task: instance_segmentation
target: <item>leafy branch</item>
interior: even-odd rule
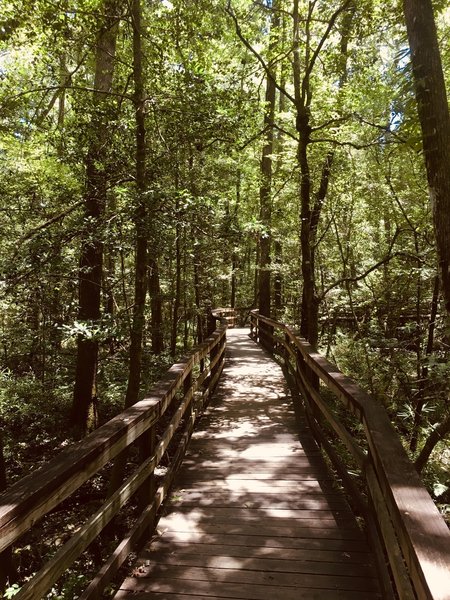
[[[371,273],[401,254],[398,252],[392,252],[393,248],[398,237],[401,232],[401,229],[397,228],[392,239],[386,256],[366,270],[364,273],[353,277],[345,277],[336,281],[325,289],[320,296],[319,301],[323,301],[328,293],[335,288],[348,283],[356,283],[366,278]]]

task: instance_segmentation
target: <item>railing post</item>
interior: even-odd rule
[[[284,349],[284,356],[285,366],[287,370],[289,369],[290,357],[289,349],[290,345],[290,338],[289,333],[285,332],[284,338],[286,345]]]
[[[258,318],[259,324],[259,341],[262,345],[269,353],[273,354],[274,348],[274,336],[273,338],[274,327],[263,320]]]
[[[217,355],[219,350],[218,345],[215,345],[210,351],[209,358],[210,356],[210,365],[212,365]],[[210,380],[212,381],[214,378],[217,371],[218,365],[219,364],[215,364],[214,366],[211,366]]]
[[[216,328],[216,324],[217,320],[215,316],[213,314],[211,310],[209,310],[207,317],[207,337],[211,336],[214,332]]]
[[[274,352],[275,343],[274,336],[274,327],[271,325],[266,325],[267,336],[268,340],[267,341],[267,346],[268,350],[272,355]]]
[[[185,397],[189,392],[192,386],[193,381],[192,378],[192,368],[187,375],[184,381],[183,386],[183,396]],[[187,415],[192,415],[192,413],[194,409],[194,398],[192,398],[191,401],[189,408],[187,411]]]
[[[141,512],[154,501],[156,489],[156,481],[154,471],[152,472],[139,489],[138,494],[138,505]],[[140,445],[139,451],[141,463],[148,459],[154,454],[156,447],[156,427],[152,426],[149,430],[142,435],[139,441]],[[150,534],[154,526],[156,517],[156,510],[152,518],[152,522],[151,522],[143,535]]]

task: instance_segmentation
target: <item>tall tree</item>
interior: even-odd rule
[[[264,117],[264,127],[265,135],[260,168],[261,172],[261,180],[259,193],[260,205],[260,218],[262,230],[259,237],[259,263],[258,292],[258,304],[260,313],[267,316],[271,316],[271,253],[272,183],[272,156],[274,148],[274,127],[276,92],[276,86],[274,76],[273,56],[276,46],[276,31],[279,25],[279,15],[277,9],[277,2],[273,1],[272,6],[271,32],[270,33],[268,70],[266,76],[266,83]]]
[[[447,95],[435,21],[431,0],[404,0],[403,5],[410,48],[418,112],[422,133],[422,138],[430,200],[432,208],[442,293],[444,300],[448,327],[450,320],[450,116]],[[450,413],[448,413],[428,438],[416,462],[419,471],[423,468],[436,444],[450,434]]]
[[[403,4],[410,47],[418,113],[422,131],[423,146],[430,198],[432,208],[440,271],[441,283],[447,314],[450,319],[450,120],[448,102],[436,27],[431,0],[404,0]]]
[[[311,108],[313,93],[311,77],[319,56],[320,50],[328,39],[339,16],[352,5],[351,0],[347,0],[331,14],[316,48],[312,46],[312,28],[314,21],[315,2],[309,2],[307,14],[304,23],[305,44],[303,66],[301,57],[299,0],[294,0],[293,15],[293,59],[294,101],[296,113],[296,127],[299,137],[297,152],[297,158],[300,170],[300,230],[302,289],[301,318],[301,335],[307,339],[313,347],[317,346],[319,334],[318,324],[319,302],[316,286],[315,264],[317,233],[322,207],[327,193],[334,152],[328,152],[324,160],[320,182],[314,200],[309,151],[312,141]],[[341,44],[341,58],[343,50],[346,54],[351,18],[347,20],[343,35],[346,40],[345,44]],[[346,60],[345,55],[340,67],[340,85],[345,81]]]
[[[100,323],[101,315],[101,293],[103,273],[103,251],[102,228],[107,195],[108,174],[107,169],[108,143],[108,113],[109,95],[112,88],[119,17],[120,0],[104,0],[102,7],[102,25],[97,37],[95,53],[95,70],[93,100],[93,113],[89,129],[89,146],[86,158],[86,177],[84,203],[85,235],[81,248],[79,266],[79,301],[78,318],[85,326],[86,332],[78,334],[75,381],[72,408],[71,420],[78,436],[83,435],[89,427],[95,426],[95,404],[97,397],[97,370],[99,347],[99,342],[93,334],[93,326]]]
[[[145,194],[147,185],[146,164],[146,139],[144,82],[143,73],[142,26],[142,10],[140,0],[132,0],[131,7],[131,15],[133,31],[133,65],[135,121],[136,127],[135,167],[136,174],[135,179],[136,188],[135,193],[136,202],[134,220],[136,236],[135,257],[135,270],[133,316],[129,355],[129,370],[125,406],[129,407],[138,400],[141,376],[142,363],[143,335],[145,323],[145,308],[148,279],[147,273],[148,267],[148,240],[149,230],[147,205]]]

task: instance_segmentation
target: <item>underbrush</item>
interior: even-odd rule
[[[27,475],[52,458],[62,449],[73,442],[69,419],[73,389],[71,369],[52,378],[52,385],[36,376],[32,371],[18,376],[7,370],[0,371],[0,424],[3,434],[3,448],[8,486]],[[112,464],[108,463],[101,471],[82,486],[70,497],[53,510],[16,543],[13,550],[13,575],[2,598],[12,598],[20,589],[90,517],[103,502],[106,497]],[[78,597],[104,561],[123,538],[136,516],[137,503],[132,499],[120,515],[74,564],[47,595],[47,599],[72,600]],[[126,352],[120,352],[103,359],[99,369],[98,381],[101,398],[99,405],[99,425],[103,424],[122,411],[128,370]],[[142,388],[146,392],[165,373],[174,360],[167,354],[156,357],[146,353],[144,360]],[[138,449],[132,451],[130,469],[137,458]],[[130,559],[123,568],[122,576],[129,567]]]
[[[412,462],[417,458],[428,437],[446,413],[449,393],[448,384],[449,367],[447,356],[424,357],[418,366],[416,353],[400,348],[380,347],[371,343],[371,339],[357,338],[341,333],[335,336],[334,343],[330,351],[331,358],[343,372],[350,376],[378,402],[384,406]],[[445,440],[441,440],[434,449],[421,475],[424,483],[446,521],[450,526],[450,451]],[[415,409],[419,399],[426,399],[423,405],[419,425],[415,421]],[[410,447],[413,435],[417,435],[417,447],[413,452]],[[427,379],[418,380],[418,372],[427,374]],[[428,369],[423,371],[424,364]]]

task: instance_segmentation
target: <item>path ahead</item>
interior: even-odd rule
[[[124,580],[115,600],[192,600],[196,598],[274,600],[372,600],[381,598],[373,558],[352,513],[325,464],[304,422],[299,424],[296,420],[281,370],[248,336],[248,329],[227,331],[228,341],[227,359],[221,382],[207,412],[194,435],[174,488],[170,505],[158,525],[158,534],[140,554],[132,576]]]

